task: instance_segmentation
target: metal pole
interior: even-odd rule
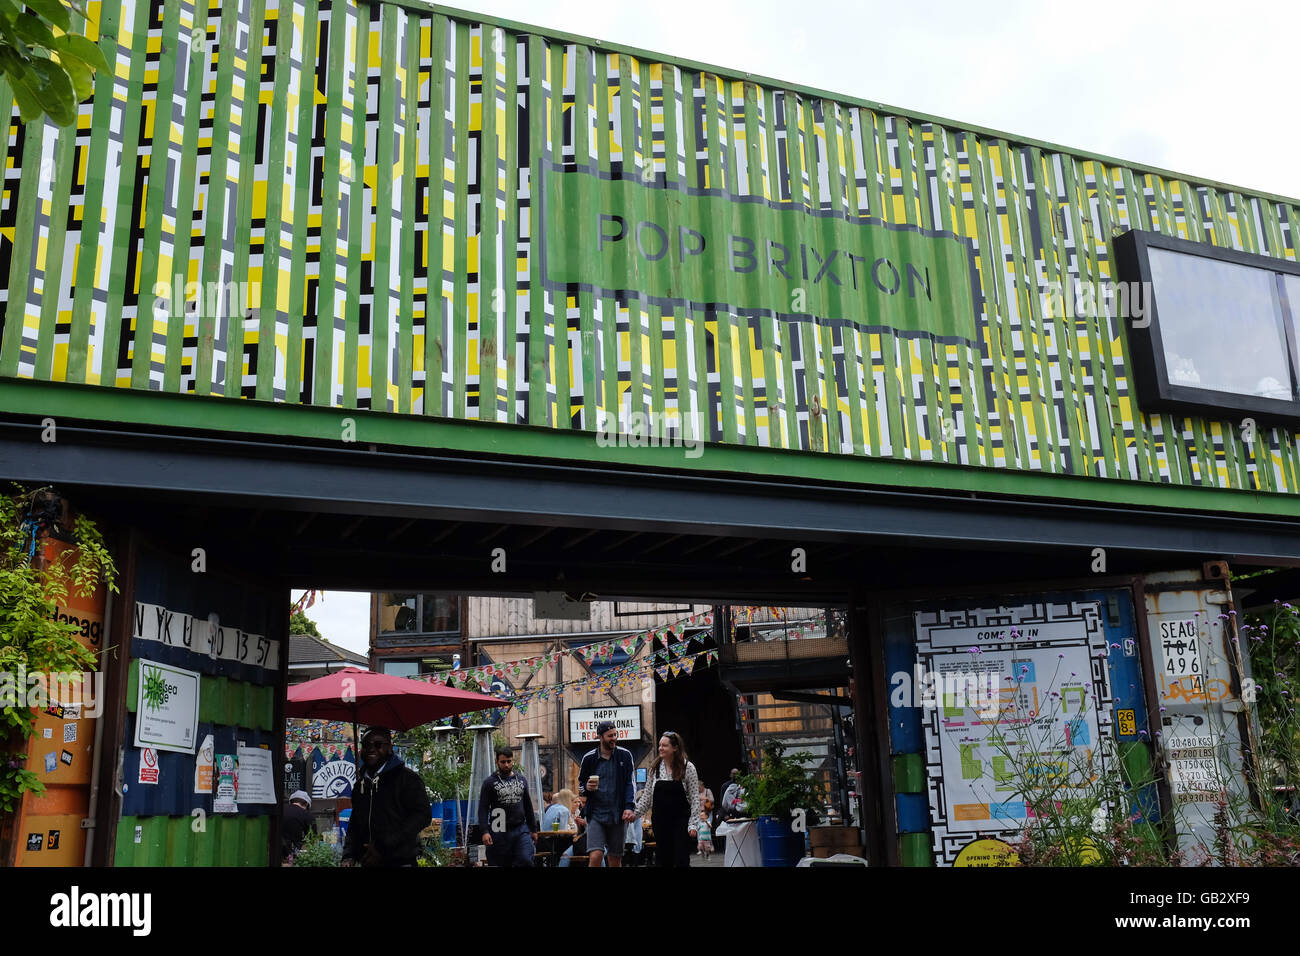
[[[447,752],[445,761],[448,772],[455,776],[456,782],[453,794],[453,807],[451,819],[452,845],[457,845],[456,840],[460,833],[463,816],[460,811],[460,805],[459,774],[455,772],[455,753]],[[457,729],[450,725],[434,727],[434,731],[438,738],[439,746],[450,745],[452,733]]]
[[[523,733],[515,736],[522,741],[521,750],[520,769],[528,781],[529,791],[531,795],[535,813],[539,822],[544,808],[541,801],[542,790],[540,768],[539,740],[543,735],[537,733]]]

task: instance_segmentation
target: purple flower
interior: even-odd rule
[[[1237,612],[1236,612],[1234,608],[1227,613],[1231,616],[1235,616]]]
[[[1070,676],[1073,677],[1077,676],[1077,673],[1073,671],[1072,671]]]
[[[1117,643],[1111,643],[1110,646],[1113,649],[1120,649],[1120,645]]]
[[[1065,655],[1063,654],[1065,653],[1062,653],[1058,654],[1059,659],[1060,658],[1063,659]]]
[[[968,648],[968,653],[973,654],[979,654],[983,651],[978,647],[971,646],[973,647]]]
[[[1158,708],[1160,712],[1164,712],[1166,711],[1166,707],[1162,706]]]
[[[1148,732],[1144,729],[1140,729],[1142,730],[1139,730],[1139,734],[1144,737],[1148,736]]]

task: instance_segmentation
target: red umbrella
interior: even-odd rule
[[[285,712],[287,717],[339,720],[385,726],[394,731],[402,731],[457,714],[504,706],[506,702],[498,698],[399,676],[379,674],[357,668],[346,669],[290,687]]]

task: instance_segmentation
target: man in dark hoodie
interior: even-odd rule
[[[533,866],[534,848],[539,828],[526,778],[513,770],[513,751],[508,745],[495,748],[497,771],[482,784],[477,821],[483,833],[482,841],[487,850],[489,865],[496,867]]]
[[[401,867],[415,865],[419,852],[419,833],[431,823],[431,808],[423,780],[392,753],[391,734],[386,728],[371,727],[362,738],[362,759],[364,770],[352,793],[352,811],[343,858],[367,866]]]

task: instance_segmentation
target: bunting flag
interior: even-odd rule
[[[707,659],[710,663],[716,661],[718,657],[718,653],[717,649],[711,649],[706,652]]]
[[[681,664],[677,662],[674,662],[669,665],[669,668],[674,677],[680,674],[682,668]]]
[[[661,679],[666,681],[668,678],[668,668],[665,664],[656,668],[655,671]]]

